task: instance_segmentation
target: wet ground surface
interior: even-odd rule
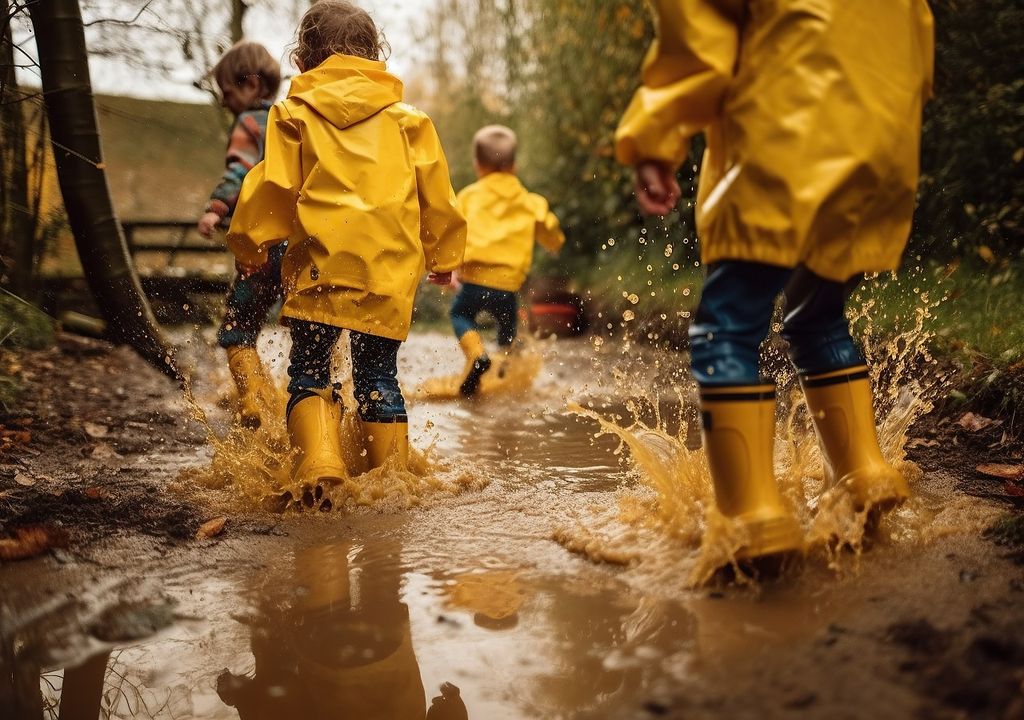
[[[56,545],[35,559],[0,564],[0,717],[403,718],[1024,717],[1024,567],[1018,554],[983,537],[980,531],[1007,508],[966,481],[967,454],[999,452],[936,421],[919,433],[923,476],[914,484],[919,500],[882,525],[863,554],[813,552],[804,563],[757,587],[718,580],[696,587],[690,579],[700,540],[670,535],[644,515],[658,499],[614,436],[601,435],[596,421],[566,412],[569,401],[626,421],[636,408],[627,398],[654,399],[672,434],[692,410],[674,389],[685,368],[682,356],[570,340],[537,347],[545,362],[532,392],[468,403],[416,402],[410,408],[413,443],[434,448],[435,473],[459,482],[406,486],[408,509],[386,502],[325,513],[263,514],[241,492],[232,507],[232,485],[183,487],[182,471],[209,467],[213,453],[178,392],[128,352],[81,344],[26,359],[35,395],[25,402],[32,442],[8,449],[0,478],[0,518],[5,532],[29,525],[47,530]],[[401,374],[408,387],[460,366],[454,342],[445,335],[418,334],[402,349]],[[195,390],[215,432],[226,433],[230,414],[216,403],[228,379],[214,352],[199,342],[185,354],[207,371]],[[225,530],[211,539],[194,539],[203,521],[226,515]],[[267,359],[279,364],[280,338],[262,348]]]

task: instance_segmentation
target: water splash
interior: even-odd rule
[[[649,389],[637,389],[624,373],[619,375],[619,393],[631,393],[633,423],[628,425],[572,403],[569,411],[594,420],[601,426],[598,435],[612,434],[625,446],[640,487],[622,493],[616,513],[600,511],[579,520],[575,527],[559,528],[553,538],[562,545],[593,560],[638,567],[673,548],[674,572],[685,572],[685,585],[696,586],[707,582],[721,566],[732,565],[740,582],[749,579],[735,561],[736,551],[746,543],[742,530],[717,511],[707,461],[702,449],[687,447],[688,425],[684,421],[673,435],[656,411],[653,423],[640,419],[639,403],[658,409]],[[883,332],[873,320],[880,304],[871,293],[886,283],[898,283],[895,277],[876,278],[851,304],[850,320],[862,337],[871,373],[881,453],[910,481],[916,495],[902,507],[883,518],[872,536],[899,542],[926,542],[935,537],[936,518],[943,518],[945,529],[973,530],[979,526],[953,504],[920,491],[921,470],[906,458],[905,448],[912,424],[932,409],[932,401],[947,388],[948,380],[929,351],[931,310],[946,299],[916,292],[910,309],[892,331]],[[865,544],[870,509],[856,510],[847,494],[828,492],[821,454],[795,374],[788,363],[769,362],[779,389],[781,415],[775,446],[775,469],[784,500],[800,522],[811,557],[822,557],[829,567],[838,570],[858,563]],[[679,397],[696,398],[695,387]]]
[[[208,464],[182,471],[175,486],[188,493],[200,487],[215,504],[225,511],[282,510],[284,498],[302,499],[314,489],[299,486],[290,475],[296,452],[290,447],[285,420],[286,394],[280,381],[275,381],[276,401],[266,408],[261,426],[255,430],[246,429],[233,422],[225,433],[219,431],[191,385],[185,387],[185,401],[191,418],[203,428],[211,457]],[[349,378],[338,391],[344,407],[340,430],[342,457],[352,476],[339,484],[322,487],[315,506],[334,510],[362,506],[384,511],[403,509],[419,505],[440,494],[455,494],[483,487],[487,482],[469,471],[447,465],[434,457],[433,444],[422,450],[410,446],[408,466],[398,467],[397,461],[390,461],[381,467],[369,470],[357,415],[352,383]],[[332,363],[332,377],[351,377],[348,343],[338,343]],[[296,500],[290,507],[301,510],[304,505]]]
[[[508,353],[491,354],[492,368],[482,375],[476,398],[484,398],[496,396],[522,395],[530,390],[543,365],[541,354],[527,342],[518,350]],[[414,400],[437,401],[457,400],[462,398],[459,388],[464,374],[460,374],[440,376],[428,379],[411,392],[410,398]]]

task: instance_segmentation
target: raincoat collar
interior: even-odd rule
[[[397,77],[387,72],[385,63],[346,55],[334,54],[317,67],[293,77],[288,94],[289,98],[303,102],[338,128],[344,128],[364,120],[389,106],[402,100],[403,84]]]
[[[479,181],[483,185],[498,195],[505,197],[512,197],[524,192],[524,187],[516,175],[508,172],[496,171],[483,176]]]

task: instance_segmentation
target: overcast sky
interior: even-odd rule
[[[196,74],[194,67],[183,66],[165,73],[145,73],[118,58],[90,57],[90,72],[94,91],[103,94],[113,94],[204,103],[210,101],[209,96],[191,86]],[[416,49],[412,40],[412,26],[435,0],[356,0],[357,4],[368,10],[386,34],[392,46],[389,68],[401,77],[407,77],[415,63]],[[245,18],[245,31],[247,38],[264,44],[282,63],[283,74],[290,75],[296,71],[287,60],[287,48],[294,38],[295,22],[290,12],[272,9],[293,3],[269,1],[253,5]],[[145,0],[106,0],[105,16],[130,20],[145,4]],[[35,49],[30,37],[30,29],[25,25],[16,32],[15,42],[34,55]],[[19,70],[19,80],[25,84],[39,86],[38,71],[34,69]],[[146,11],[139,21],[153,23],[157,18],[148,15]],[[94,5],[104,5],[104,0],[94,1]],[[91,27],[87,32],[87,43],[90,37]]]

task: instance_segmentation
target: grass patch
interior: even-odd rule
[[[1024,514],[1018,513],[1005,516],[997,520],[985,530],[985,535],[999,545],[1017,549],[1024,549]]]
[[[52,345],[55,338],[55,328],[53,320],[44,313],[28,303],[6,292],[0,291],[0,348],[4,356],[9,356],[11,350],[32,350],[43,349]],[[11,407],[17,397],[19,388],[17,380],[8,369],[7,357],[0,357],[0,408],[6,410]]]

